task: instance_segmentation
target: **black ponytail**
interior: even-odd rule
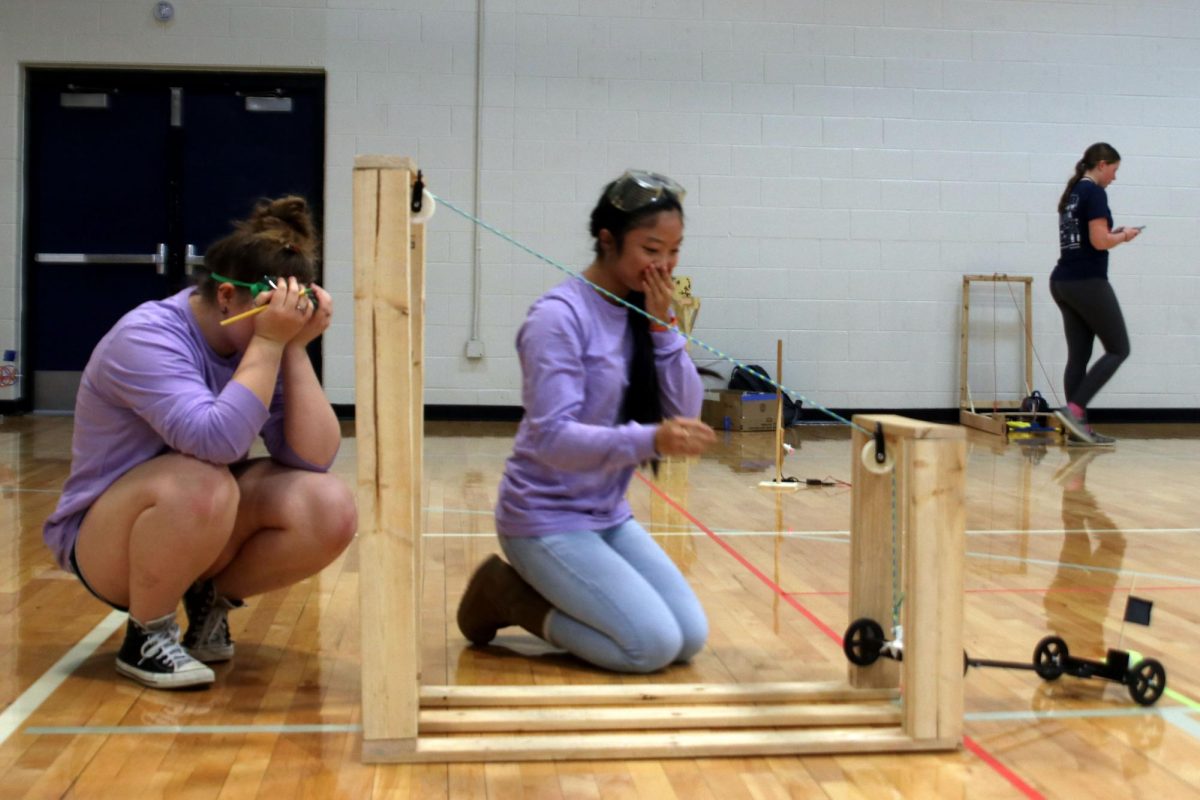
[[[662,421],[662,407],[654,351],[654,346],[649,327],[650,323],[646,317],[629,308],[628,315],[633,341],[633,352],[629,367],[629,385],[624,398],[621,414],[622,421],[630,421],[646,424],[655,424]],[[641,310],[645,310],[645,298],[642,292],[631,292],[626,300]]]

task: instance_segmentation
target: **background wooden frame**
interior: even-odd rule
[[[893,474],[870,472],[861,455],[869,431],[882,424],[887,450],[895,465],[906,652],[903,664],[883,659],[868,667],[849,666],[849,681],[742,684],[633,684],[590,686],[421,686],[420,672],[422,364],[424,227],[412,226],[409,202],[417,166],[405,157],[358,156],[354,171],[355,322],[362,672],[363,761],[422,762],[653,758],[954,749],[962,740],[962,636],[965,434],[962,427],[930,424],[893,416],[858,416],[852,442],[851,617],[870,616],[888,629],[892,612]]]
[[[1033,416],[1020,410],[1021,400],[1001,400],[994,398],[975,403],[968,388],[970,292],[972,282],[1009,283],[1024,283],[1024,349],[1025,387],[1023,396],[1032,391],[1033,384],[1032,291],[1032,276],[1019,276],[996,273],[991,275],[963,275],[960,345],[960,423],[985,432],[1007,436],[1007,417]],[[981,413],[977,409],[984,406],[991,407],[990,411]]]

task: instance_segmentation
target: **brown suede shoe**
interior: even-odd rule
[[[498,556],[492,555],[482,563],[471,578],[460,602],[457,613],[457,623],[464,636],[474,644],[483,645],[491,642],[500,628],[519,625],[540,638],[543,634],[543,624],[552,606],[508,564]]]

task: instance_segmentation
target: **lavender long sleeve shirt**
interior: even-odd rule
[[[510,536],[533,536],[575,530],[598,530],[618,525],[633,516],[624,496],[636,465],[655,456],[654,442],[657,426],[618,421],[626,388],[633,341],[626,308],[611,303],[585,282],[573,278],[550,290],[533,304],[516,340],[522,367],[524,415],[500,485],[496,516],[497,532]],[[664,417],[697,417],[703,400],[703,385],[686,349],[684,337],[673,331],[652,333]]]
[[[230,464],[246,458],[256,436],[261,433],[271,456],[287,466],[324,472],[330,465],[313,465],[295,454],[284,439],[282,377],[277,382],[271,408],[267,409],[251,390],[231,379],[242,358],[241,352],[225,358],[214,352],[203,335],[188,302],[195,289],[191,287],[161,301],[146,302],[125,315],[97,344],[83,373],[75,407],[71,469],[58,504],[44,526],[44,539],[65,570],[85,512],[118,478],[134,467],[170,450],[216,464]]]

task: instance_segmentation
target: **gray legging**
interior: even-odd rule
[[[1130,353],[1130,343],[1120,306],[1110,283],[1106,278],[1050,282],[1051,295],[1062,313],[1068,349],[1068,355],[1064,375],[1064,387],[1067,400],[1085,408],[1099,390],[1106,384]],[[1099,338],[1106,352],[1089,370],[1087,366],[1091,357],[1095,338]]]

